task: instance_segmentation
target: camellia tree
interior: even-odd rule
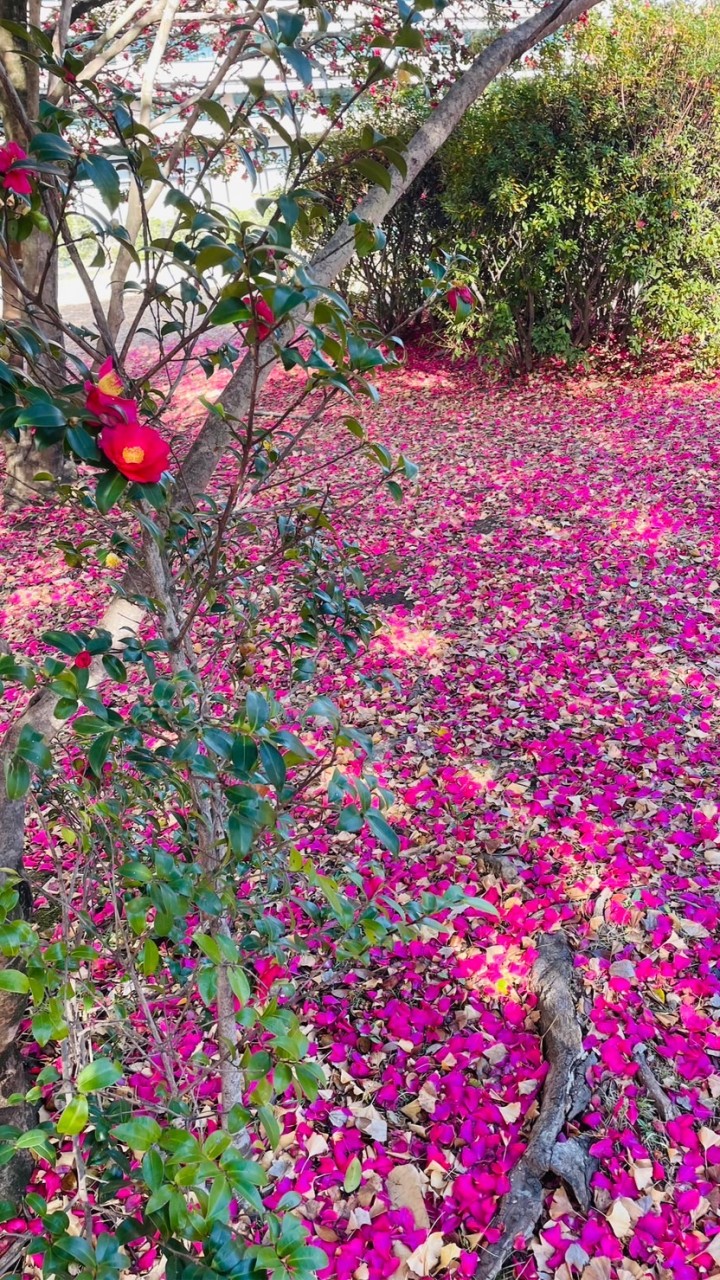
[[[80,569],[91,552],[115,578],[115,592],[103,616],[44,634],[40,658],[4,649],[0,669],[12,714],[4,743],[0,921],[0,1201],[23,1202],[42,1234],[17,1236],[16,1265],[29,1248],[48,1277],[135,1275],[149,1249],[162,1252],[167,1276],[311,1276],[326,1260],[306,1239],[297,1195],[273,1196],[263,1155],[281,1141],[276,1104],[289,1093],[313,1099],[325,1078],[296,1014],[287,960],[300,949],[340,966],[441,911],[493,910],[481,899],[424,896],[407,906],[389,899],[380,876],[317,865],[293,844],[293,832],[322,800],[344,833],[367,831],[389,851],[399,850],[366,736],[343,721],[318,680],[317,651],[353,656],[372,633],[353,545],[338,535],[329,478],[312,470],[288,482],[287,465],[329,408],[378,397],[372,376],[398,362],[398,343],[355,319],[333,284],[354,255],[382,253],[382,220],[487,85],[531,47],[583,13],[593,0],[555,0],[494,36],[464,71],[455,69],[425,124],[405,148],[371,129],[344,162],[363,175],[368,192],[309,261],[295,246],[295,232],[324,211],[306,176],[322,158],[324,131],[305,132],[317,78],[345,67],[349,89],[327,111],[326,131],[340,126],[355,102],[399,74],[420,76],[427,63],[424,32],[443,28],[428,0],[390,12],[315,5],[182,10],[175,0],[113,7],[64,1],[50,26],[4,17],[0,89],[6,132],[0,151],[0,245],[4,303],[0,387],[3,430],[28,459],[37,517],[54,525],[69,564]],[[232,156],[256,172],[279,134],[290,158],[282,188],[244,217],[212,201],[209,179]],[[213,47],[213,70],[204,86],[187,91],[158,73],[189,15]],[[392,456],[347,413],[348,453],[366,457],[369,475],[399,498],[416,473],[411,459]],[[191,373],[225,381],[199,400],[204,419],[190,446],[172,432],[178,391]],[[88,293],[93,323],[73,324],[61,313],[55,284],[60,250],[68,255]],[[463,315],[473,297],[455,283],[452,258],[430,267],[426,291]],[[42,893],[36,906],[22,867],[27,835],[44,850]],[[265,409],[261,392],[274,365],[287,370],[292,391]],[[233,111],[218,100],[230,70],[253,69]],[[74,1187],[58,1210],[52,1167],[61,1153]],[[96,292],[91,263],[113,265],[109,304]],[[44,459],[60,455],[73,469],[51,487]],[[81,513],[88,533],[79,540],[66,537],[69,512]],[[39,1047],[42,1069],[29,1078],[23,1043]],[[161,195],[169,224],[158,231],[149,214]],[[134,80],[119,60],[128,49],[139,68]],[[144,1067],[152,1086],[130,1088]],[[107,212],[88,209],[92,189]]]

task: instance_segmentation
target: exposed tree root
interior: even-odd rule
[[[586,1146],[576,1138],[558,1142],[566,1120],[580,1113],[588,1105],[589,1095],[582,1070],[586,1060],[572,989],[572,958],[566,934],[559,931],[544,936],[539,942],[539,955],[533,972],[533,983],[538,999],[544,1048],[549,1065],[539,1113],[526,1150],[512,1174],[510,1190],[503,1200],[496,1223],[503,1230],[499,1240],[487,1248],[476,1273],[476,1280],[494,1280],[520,1240],[524,1242],[530,1237],[543,1210],[546,1175],[553,1173],[565,1180],[574,1192],[582,1209],[587,1210],[590,1202],[589,1180],[593,1168]]]
[[[479,859],[489,871],[496,875],[503,883],[509,887],[517,888],[519,895],[526,900],[531,896],[530,891],[521,878],[521,873],[527,870],[527,864],[511,855],[499,853],[485,849],[479,854]]]
[[[646,1092],[654,1103],[661,1118],[665,1122],[677,1118],[680,1111],[668,1096],[655,1075],[647,1060],[643,1046],[636,1045],[633,1055],[639,1067],[639,1075]]]

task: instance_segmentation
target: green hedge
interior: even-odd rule
[[[482,301],[462,333],[507,364],[526,369],[542,354],[572,358],[592,344],[616,337],[638,350],[650,335],[671,339],[690,334],[710,359],[720,350],[720,234],[718,179],[720,167],[720,11],[675,4],[653,7],[630,5],[616,8],[610,19],[594,17],[568,41],[558,38],[544,48],[538,65],[530,74],[509,76],[470,114],[443,154],[443,204],[453,229],[453,247],[468,256],[468,272]]]
[[[445,340],[455,349],[472,344],[484,357],[526,371],[542,355],[579,359],[590,346],[617,340],[638,352],[650,339],[692,337],[700,360],[715,362],[720,354],[720,5],[700,10],[682,2],[663,5],[620,4],[609,18],[597,16],[546,43],[533,65],[512,71],[483,97],[438,158],[416,182],[385,223],[387,248],[355,265],[344,284],[384,329],[403,322],[422,302],[421,283],[429,256],[444,249],[465,256],[457,277],[474,286],[479,303],[468,320],[447,324],[447,308],[437,310]],[[371,122],[382,133],[407,138],[428,110],[417,92]],[[348,212],[363,186],[357,173],[341,182],[333,165],[327,185],[327,218],[335,224]],[[362,120],[333,140],[330,160],[351,157],[366,120]],[[314,183],[322,186],[322,165]]]

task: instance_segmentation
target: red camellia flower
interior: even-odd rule
[[[30,195],[32,191],[32,185],[30,175],[31,171],[27,169],[14,167],[18,162],[27,160],[27,153],[17,142],[9,141],[0,148],[0,184],[4,189],[20,195]]]
[[[91,386],[87,393],[86,402],[86,409],[105,427],[139,426],[138,407],[134,400],[109,395],[103,392],[97,387]]]
[[[155,429],[135,421],[121,425],[105,424],[98,438],[99,447],[121,474],[138,483],[157,483],[169,463],[169,445]]]
[[[474,303],[474,295],[468,286],[455,286],[449,290],[446,296],[448,305],[453,312],[456,313],[461,303],[466,305],[472,307]]]
[[[119,375],[115,368],[113,358],[109,356],[104,363],[99,367],[97,378],[97,386],[100,391],[105,394],[114,397],[121,397],[123,389],[123,384]]]
[[[81,669],[89,668],[92,662],[92,656],[88,650],[83,650],[77,654],[74,660],[74,666]]]
[[[136,401],[122,397],[123,384],[110,356],[99,368],[97,382],[85,381],[86,409],[105,427],[140,426]]]
[[[254,297],[247,295],[242,299],[243,304],[251,311],[253,318],[253,323],[257,336],[257,341],[263,341],[271,333],[275,323],[275,315],[267,302],[262,296]]]

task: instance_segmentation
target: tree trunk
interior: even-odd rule
[[[53,481],[71,477],[73,470],[67,470],[62,446],[58,445],[40,450],[35,448],[31,432],[16,442],[9,436],[2,437],[6,468],[4,491],[6,508],[20,509],[41,492],[46,483],[35,478],[43,474],[51,476]],[[44,270],[52,248],[51,239],[37,229],[26,241],[12,246],[12,264],[28,289],[37,291],[42,283],[41,302],[53,312],[58,313],[58,265],[56,252],[52,254],[49,270]],[[39,114],[39,84],[38,67],[21,56],[21,40],[9,31],[0,28],[0,53],[12,82],[29,117],[34,120]],[[2,280],[2,315],[4,323],[17,324],[30,319],[27,302],[0,260],[0,276]],[[30,10],[26,0],[0,0],[0,19],[11,21],[25,27],[30,23],[40,25],[39,0],[30,0]],[[0,108],[5,136],[27,148],[28,139],[10,104],[0,93]],[[62,335],[32,317],[31,322],[55,341],[62,342]]]

